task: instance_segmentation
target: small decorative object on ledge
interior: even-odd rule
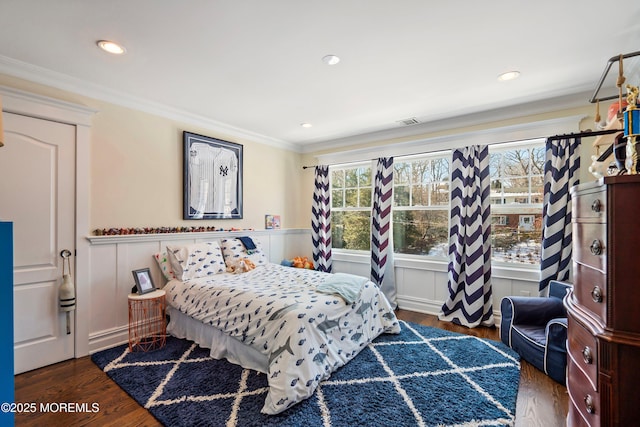
[[[281,223],[280,216],[278,215],[267,215],[269,214],[265,215],[265,229],[280,229],[281,227]]]
[[[127,235],[150,234],[184,233],[199,232],[222,232],[245,231],[253,231],[253,228],[244,229],[231,227],[233,228],[225,229],[212,226],[189,227],[179,226],[177,227],[168,227],[120,228],[98,229],[94,230],[94,235],[99,236]]]

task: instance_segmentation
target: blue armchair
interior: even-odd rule
[[[566,365],[567,315],[562,300],[572,285],[567,283],[552,280],[549,285],[549,297],[518,297],[514,296],[504,297],[501,302],[501,318],[500,335],[501,341],[513,349],[525,360],[530,363],[556,381],[562,384],[566,384]]]

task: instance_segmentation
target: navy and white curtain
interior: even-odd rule
[[[544,175],[544,197],[540,284],[539,285],[540,295],[544,296],[548,295],[548,285],[551,280],[569,280],[570,276],[572,247],[572,205],[569,190],[572,186],[579,184],[579,175],[580,159],[579,154],[580,138],[566,138],[559,140],[547,139],[546,144]]]
[[[312,232],[313,254],[314,266],[318,271],[331,272],[332,268],[330,211],[329,168],[330,167],[324,165],[315,166],[315,187],[313,195],[312,216]]]
[[[378,285],[395,310],[397,305],[393,257],[393,242],[391,220],[392,214],[391,210],[393,199],[393,157],[389,158],[379,158],[377,161],[374,185],[371,230],[371,281]]]
[[[451,221],[448,274],[448,297],[443,305],[439,318],[469,327],[494,326],[491,280],[491,239],[489,154],[488,146],[472,146],[466,148],[454,150],[452,162],[451,195]]]

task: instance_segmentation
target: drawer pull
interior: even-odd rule
[[[590,250],[592,254],[597,256],[602,254],[602,246],[599,240],[598,241],[597,239],[593,241],[590,247]]]
[[[582,351],[582,353],[583,359],[586,364],[592,364],[593,360],[593,357],[591,349],[587,346],[586,345]]]
[[[595,199],[591,206],[592,211],[599,213],[601,210],[602,204],[599,199]]]
[[[595,406],[593,397],[591,395],[587,394],[584,399],[586,410],[589,414],[594,414],[595,412]]]
[[[603,299],[602,289],[598,286],[595,286],[591,292],[591,295],[594,302],[598,303],[602,303]]]

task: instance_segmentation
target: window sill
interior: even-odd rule
[[[416,256],[401,254],[394,254],[394,262],[396,267],[401,268],[442,272],[447,272],[449,259],[443,258]],[[539,265],[516,265],[512,266],[505,263],[492,264],[492,277],[497,278],[528,281],[529,282],[538,282],[540,275]],[[370,264],[370,256],[368,252],[360,251],[333,249],[333,259],[342,262],[350,262],[360,264]]]

